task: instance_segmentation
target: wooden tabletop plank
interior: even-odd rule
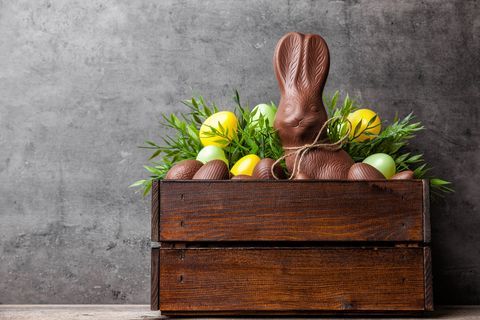
[[[0,305],[0,319],[3,320],[56,320],[60,319],[65,320],[93,320],[91,319],[100,320],[145,320],[166,319],[158,312],[149,311],[150,305]],[[434,312],[435,319],[469,320],[480,319],[480,306],[444,306],[440,307],[436,306],[437,311]],[[389,319],[398,319],[398,317],[375,317],[376,320]],[[414,317],[410,318],[401,318],[404,319],[425,320],[425,318],[419,317]],[[368,317],[359,318],[354,319],[359,320],[372,319]],[[299,318],[288,318],[282,317],[281,320],[297,319]],[[255,319],[251,318],[242,317],[242,320]],[[223,320],[220,318],[213,318],[216,320]],[[312,320],[316,318],[309,317],[308,319]],[[324,316],[320,319],[327,319]],[[267,318],[272,320],[276,318]],[[209,318],[201,318],[206,320]]]

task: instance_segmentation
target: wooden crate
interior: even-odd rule
[[[406,314],[433,311],[430,245],[429,201],[428,181],[421,180],[359,181],[236,181],[158,181],[152,188],[152,275],[151,310],[161,310],[163,315],[231,315],[272,314],[296,315],[303,314]]]

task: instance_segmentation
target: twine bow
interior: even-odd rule
[[[295,151],[284,155],[275,161],[271,168],[271,173],[273,177],[277,180],[279,180],[274,171],[275,166],[279,164],[283,160],[290,156],[295,155],[295,159],[293,169],[291,174],[287,180],[291,180],[298,172],[301,164],[304,158],[305,154],[309,152],[311,149],[318,148],[329,151],[336,151],[342,148],[343,144],[348,138],[351,131],[352,126],[350,122],[351,121],[347,121],[349,125],[348,125],[346,133],[336,142],[330,143],[319,142],[322,133],[327,127],[329,123],[342,117],[337,116],[329,119],[325,122],[317,134],[313,142],[312,143],[297,147],[284,147],[283,150],[295,150]]]

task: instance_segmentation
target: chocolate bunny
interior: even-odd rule
[[[293,179],[347,179],[349,170],[354,163],[351,157],[342,149],[332,151],[327,148],[315,147],[307,149],[294,171],[295,161],[299,161],[299,157],[291,154],[297,148],[313,143],[328,118],[322,99],[322,95],[329,69],[329,51],[326,43],[321,36],[313,34],[304,34],[292,32],[287,34],[280,39],[276,47],[273,60],[274,68],[281,94],[280,104],[275,118],[274,125],[278,132],[286,157],[287,170],[293,175]],[[324,142],[327,136],[324,129],[320,137]]]

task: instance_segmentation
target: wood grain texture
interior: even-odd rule
[[[430,243],[431,239],[431,233],[430,212],[430,181],[428,180],[422,180],[423,186],[423,220],[424,238],[424,242]]]
[[[161,313],[153,311],[149,311],[149,306],[140,304],[120,304],[100,305],[96,304],[56,305],[35,304],[33,305],[17,305],[5,304],[0,306],[0,314],[4,319],[13,320],[24,320],[28,319],[43,320],[85,320],[89,319],[94,320],[165,320],[166,313]],[[480,306],[471,306],[441,306],[434,311],[433,318],[447,320],[469,320],[480,319]],[[394,319],[401,320],[396,317],[386,316],[384,317],[375,317],[374,320],[390,320]],[[365,315],[360,317],[350,318],[356,320],[372,320],[372,317]],[[426,320],[422,315],[417,314],[417,316],[408,318],[408,320]],[[228,318],[215,318],[218,320],[232,320],[229,316]],[[243,318],[243,320],[259,320],[253,317],[251,318]],[[291,318],[287,320],[308,320],[306,319]]]
[[[431,248],[429,247],[425,247],[424,250],[424,276],[425,298],[425,310],[428,311],[434,311],[433,294],[433,286],[432,284],[433,280],[432,271],[431,252]]]
[[[396,319],[400,317],[408,317],[409,320],[414,316],[419,316],[424,319],[429,316],[432,316],[430,312],[414,310],[416,311],[406,310],[408,311],[361,311],[357,310],[339,311],[299,310],[273,311],[244,310],[240,311],[232,310],[227,311],[161,311],[162,316],[171,317],[177,317],[181,318],[188,317],[215,319],[231,319],[231,317],[238,317],[243,318],[247,317],[251,320],[266,317],[277,316],[281,318],[287,318],[297,320],[305,317],[307,318],[317,316],[321,319],[331,316],[334,319],[342,317],[346,317],[365,320],[377,319],[382,316],[388,316],[388,320]]]
[[[160,252],[159,254],[160,249],[151,249],[151,292],[150,294],[151,298],[150,302],[151,310],[159,310],[159,274],[160,262],[159,258],[160,256]]]
[[[238,314],[248,314],[252,311],[261,312],[274,312],[300,313],[304,311],[317,312],[358,312],[421,311],[425,309],[424,293],[423,248],[304,248],[300,249],[270,248],[220,248],[218,249],[160,249],[160,311],[165,312],[230,312]]]
[[[160,186],[160,182],[158,180],[154,180],[152,184],[151,195],[151,240],[154,241],[159,241],[159,218],[160,202],[159,197],[160,189],[159,191]]]
[[[236,181],[160,181],[160,241],[354,241],[424,241],[424,210],[423,185],[421,180],[401,181],[277,181],[244,180]]]

